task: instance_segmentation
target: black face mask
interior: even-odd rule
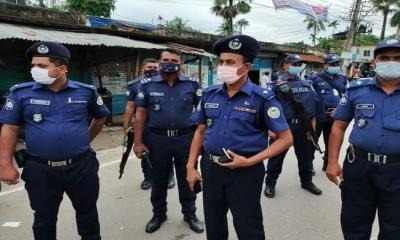
[[[151,70],[146,70],[144,71],[144,75],[149,78],[153,77],[158,75],[158,70],[154,69],[149,69]]]
[[[173,74],[177,73],[180,69],[180,64],[176,63],[168,62],[166,63],[160,63],[160,71],[167,74]]]

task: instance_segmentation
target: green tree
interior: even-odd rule
[[[400,2],[398,3],[397,4],[398,8],[396,10],[392,18],[391,19],[390,23],[392,27],[397,27],[397,29],[396,33],[395,38],[399,38],[400,36]]]
[[[328,24],[329,29],[330,28],[332,28],[332,35],[334,35],[335,31],[337,28],[339,24],[338,20],[335,20],[331,22]]]
[[[336,51],[334,52],[340,51],[342,50],[342,46],[341,48],[340,45],[337,41],[337,40],[331,37],[322,37],[318,38],[318,47],[325,50],[329,50],[333,49]]]
[[[309,46],[303,42],[305,41],[300,41],[302,42],[292,42],[286,43],[283,45],[289,46],[287,47],[300,48],[305,48]]]
[[[245,19],[241,19],[239,20],[234,24],[234,28],[241,34],[242,34],[243,30],[244,29],[249,26],[249,21]]]
[[[168,22],[167,21],[166,27],[170,29],[175,30],[178,32],[179,36],[185,31],[194,32],[198,32],[191,27],[186,24],[190,21],[189,20],[185,20],[179,17],[174,16],[176,17],[172,20]]]
[[[385,38],[385,34],[387,21],[388,15],[393,11],[391,8],[392,5],[398,2],[398,0],[371,0],[372,3],[376,11],[381,12],[382,12],[383,16],[382,31],[381,30],[380,40],[382,40]]]
[[[222,30],[220,29],[225,29],[228,34],[226,35],[232,35],[234,32],[234,21],[233,21],[236,16],[250,12],[251,8],[250,4],[253,0],[214,0],[213,7],[211,7],[211,12],[218,16],[222,17],[225,20],[218,31]]]
[[[357,35],[356,40],[356,45],[359,46],[372,46],[376,45],[379,42],[379,38],[376,36],[372,34],[368,33],[369,34],[361,34]]]
[[[111,14],[112,11],[115,10],[115,6],[116,0],[67,0],[66,3],[69,10],[77,11],[78,12],[89,15],[98,16],[109,18]]]
[[[306,18],[303,22],[307,24],[306,28],[310,31],[311,30],[313,31],[311,35],[310,33],[310,39],[311,37],[314,46],[316,45],[317,35],[320,31],[324,31],[325,30],[325,26],[323,22],[319,20],[316,20],[312,18],[308,17],[306,17]]]

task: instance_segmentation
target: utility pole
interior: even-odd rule
[[[350,28],[347,37],[346,44],[344,50],[345,51],[350,52],[352,47],[354,44],[356,34],[358,30],[358,28],[357,26],[359,22],[359,17],[362,0],[356,0],[352,15]]]

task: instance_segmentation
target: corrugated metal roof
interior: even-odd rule
[[[121,37],[103,34],[89,33],[82,33],[66,31],[51,30],[41,29],[19,25],[8,24],[4,23],[0,23],[0,39],[20,39],[32,41],[52,41],[65,44],[76,45],[105,46],[112,47],[116,46],[121,47],[131,48],[154,49],[165,49],[166,47],[161,45],[140,41],[130,39]]]
[[[217,58],[217,56],[208,52],[205,51],[205,50],[188,46],[185,45],[172,42],[169,42],[165,44],[168,47],[177,48],[183,52],[186,53],[193,55],[202,56],[212,58]]]

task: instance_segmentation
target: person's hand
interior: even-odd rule
[[[0,164],[0,181],[1,181],[9,185],[14,185],[18,183],[19,175],[20,175],[17,169],[12,164],[8,164],[4,165]]]
[[[188,183],[189,187],[191,191],[194,191],[194,189],[193,189],[195,184],[198,180],[203,181],[203,180],[200,174],[195,168],[191,167],[190,167],[188,168],[187,169],[187,173],[186,180]]]
[[[147,147],[147,146],[142,143],[135,143],[133,149],[133,150],[135,154],[139,159],[141,158],[143,153],[149,153],[149,151]]]
[[[252,166],[255,163],[250,162],[246,157],[239,155],[229,150],[227,150],[228,154],[233,158],[233,161],[228,163],[222,163],[216,162],[220,165],[227,168],[234,169],[239,168]]]
[[[328,165],[326,171],[326,175],[330,181],[336,184],[337,185],[339,184],[339,180],[343,180],[343,174],[341,166],[337,162],[331,163],[333,162],[328,162]]]

